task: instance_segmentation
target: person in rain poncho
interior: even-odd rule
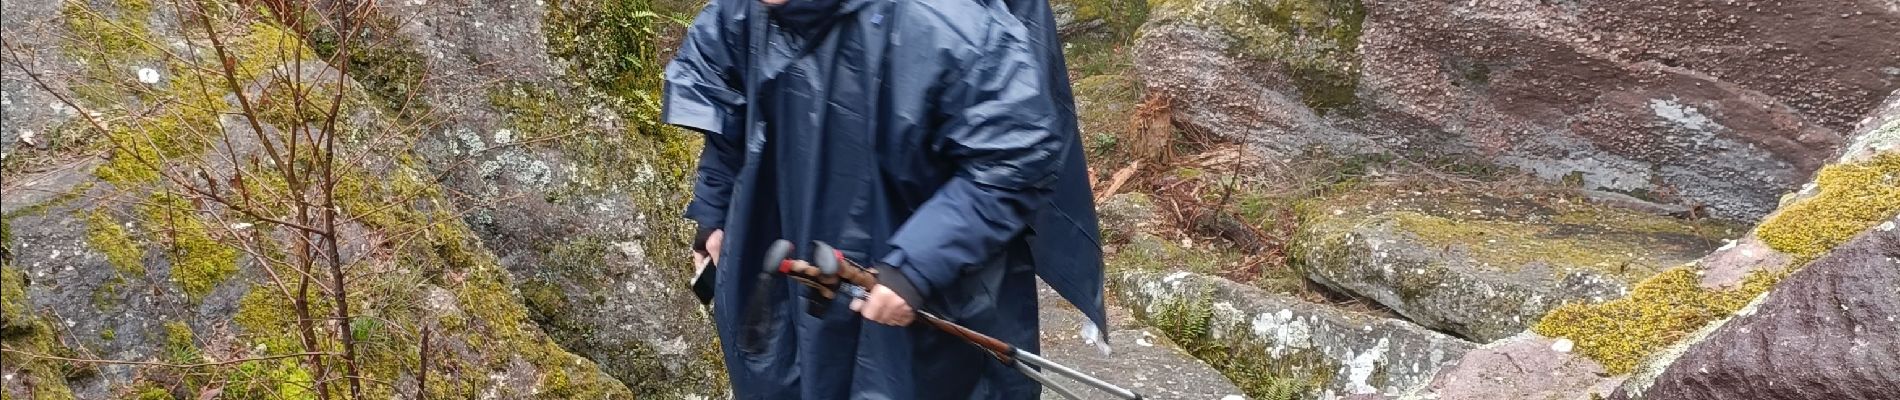
[[[1036,275],[1091,317],[1087,333],[1099,333],[1104,325],[1100,242],[1071,102],[1053,30],[1031,32],[1003,2],[979,0],[712,0],[693,21],[665,75],[663,122],[704,133],[704,145],[687,217],[699,224],[698,246],[715,260],[714,318],[735,396],[745,399],[1031,399],[1040,397],[1039,385],[956,338],[913,321],[913,310],[926,310],[1034,353],[1038,348]],[[816,239],[836,246],[850,259],[877,268],[882,282],[865,300],[836,299],[830,305],[808,309],[809,289],[785,280],[760,293],[749,283],[764,261],[763,248],[780,238],[799,245],[796,257],[810,259],[809,244]],[[771,335],[742,338],[742,305],[766,295]],[[1046,3],[1035,6],[1035,27],[1050,28]]]

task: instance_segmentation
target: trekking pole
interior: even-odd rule
[[[868,288],[876,287],[878,283],[875,271],[861,266],[844,257],[842,253],[822,242],[814,242],[814,254],[818,259],[812,262],[790,259],[792,247],[788,241],[780,240],[772,245],[766,253],[767,271],[773,270],[817,291],[823,297],[829,299],[838,294],[861,300],[868,296]],[[913,305],[919,318],[932,326],[985,350],[1000,362],[1010,366],[1048,388],[1067,398],[1080,400],[1079,397],[1065,387],[1050,380],[1044,371],[1052,372],[1123,399],[1134,400],[1144,399],[1141,395],[1026,351],[1008,343],[949,321]]]

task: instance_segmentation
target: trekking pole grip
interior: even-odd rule
[[[834,274],[840,279],[863,288],[868,291],[879,286],[879,279],[874,271],[863,267],[844,257],[843,253],[823,242],[814,242],[813,265],[826,275]],[[1014,362],[1015,347],[1005,342],[954,323],[920,309],[921,304],[916,304],[911,306],[923,320],[940,330],[959,337],[986,350],[999,360],[1007,364]]]

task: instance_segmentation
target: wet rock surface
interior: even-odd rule
[[[1399,320],[1375,317],[1274,294],[1225,279],[1186,272],[1123,271],[1111,274],[1111,292],[1149,323],[1190,325],[1187,330],[1201,333],[1196,337],[1176,338],[1235,349],[1246,349],[1244,362],[1269,365],[1284,379],[1307,383],[1305,392],[1288,394],[1292,398],[1316,398],[1334,399],[1355,395],[1398,395],[1430,380],[1441,364],[1462,357],[1476,345]]]
[[[1899,85],[1900,12],[1880,1],[1757,3],[1741,7],[1718,1],[1581,2],[1577,3],[1429,1],[1288,1],[1218,0],[1159,3],[1137,49],[1137,63],[1150,88],[1173,99],[1178,123],[1254,143],[1274,154],[1300,153],[1308,146],[1324,146],[1343,153],[1471,154],[1555,181],[1576,175],[1587,188],[1641,194],[1674,204],[1706,207],[1718,217],[1755,219],[1775,208],[1777,196],[1799,185],[1841,145],[1854,120]]]
[[[1900,292],[1900,233],[1900,218],[1872,229],[1784,279],[1772,292],[1692,345],[1652,379],[1637,380],[1615,394],[1617,399],[1888,399],[1900,396],[1900,354]]]
[[[1585,203],[1582,198],[1531,192],[1518,197],[1458,191],[1373,190],[1336,196],[1310,211],[1294,251],[1304,260],[1305,274],[1312,280],[1351,295],[1370,299],[1422,325],[1484,342],[1505,338],[1523,331],[1547,311],[1566,302],[1590,302],[1623,297],[1630,284],[1666,268],[1692,261],[1718,246],[1723,238],[1739,231],[1723,224],[1680,220]]]
[[[1109,336],[1110,353],[1105,355],[1093,344],[1087,343],[1079,332],[1088,320],[1046,285],[1039,285],[1043,357],[1135,392],[1149,399],[1188,399],[1229,400],[1242,395],[1240,390],[1218,371],[1184,351],[1154,329],[1134,319],[1130,313],[1112,303],[1108,313],[1112,319]],[[1056,381],[1085,399],[1112,399],[1116,398],[1076,382],[1057,376]],[[1052,390],[1044,389],[1043,399],[1066,399]]]

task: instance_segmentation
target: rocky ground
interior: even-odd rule
[[[1900,229],[1900,10],[1889,2],[1177,0],[1056,0],[1110,258],[1110,355],[1080,340],[1080,315],[1044,291],[1044,356],[1158,399],[1900,399],[1896,277]],[[674,216],[685,190],[696,139],[652,121],[658,68],[696,2],[396,2],[379,5],[353,48],[319,30],[305,37],[262,10],[211,13],[236,61],[225,84],[199,25],[168,4],[123,0],[18,0],[0,4],[7,53],[0,68],[0,165],[5,195],[0,222],[0,393],[11,399],[308,398],[315,364],[334,369],[344,338],[357,345],[370,397],[493,398],[721,398],[726,392],[708,321],[684,290],[686,226]],[[297,234],[294,177],[270,174],[287,135],[322,121],[285,103],[284,82],[335,81],[310,93],[342,95],[344,167],[337,169],[338,258],[353,318],[326,318],[339,301],[318,296],[309,325],[296,316]],[[336,66],[310,59],[348,48],[356,61]]]

